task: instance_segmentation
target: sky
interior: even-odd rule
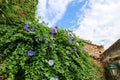
[[[36,13],[37,13],[37,16],[41,16],[40,22],[41,21],[43,21],[48,22],[50,27],[58,26],[61,28],[72,30],[78,37],[83,39],[92,41],[93,44],[102,45],[104,45],[105,49],[106,49],[112,45],[113,43],[119,39],[120,39],[120,0],[39,0]]]

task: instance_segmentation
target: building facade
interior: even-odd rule
[[[109,78],[109,80],[120,80],[120,39],[118,40],[105,51],[102,56],[103,56],[103,60],[105,71],[105,75],[107,79],[106,80]]]

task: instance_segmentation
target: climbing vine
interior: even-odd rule
[[[69,30],[65,30],[57,26],[49,28],[46,22],[39,23],[36,19],[35,16],[36,4],[37,6],[37,0],[1,0],[0,3],[0,55],[0,79],[3,80],[55,80],[96,80],[98,75],[96,70],[98,69],[97,65],[92,61],[88,54],[84,49],[83,51],[83,40],[82,40],[77,37]]]

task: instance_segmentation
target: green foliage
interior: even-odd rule
[[[33,21],[35,18],[35,13],[37,2],[39,0],[0,0],[0,24],[15,24],[23,22],[29,20],[29,21]]]
[[[52,78],[56,78],[55,80],[96,80],[97,78],[97,71],[96,71],[98,68],[93,62],[89,56],[88,53],[82,50],[83,40],[78,39],[75,35],[71,37],[69,34],[69,32],[72,36],[74,34],[70,31],[67,31],[63,29],[60,29],[50,28],[42,24],[35,21],[35,13],[37,2],[39,0],[0,0],[0,79],[7,80],[53,80]],[[23,26],[24,21],[30,22],[29,24],[25,23]],[[54,63],[49,63],[50,59]],[[50,32],[52,29],[53,33]],[[32,51],[31,53],[29,52]]]
[[[83,42],[80,40],[74,35],[75,40],[70,43],[67,41],[72,38],[67,34],[68,31],[63,30],[65,29],[58,29],[56,33],[52,36],[51,35],[50,30],[53,29],[43,25],[37,22],[33,22],[28,26],[34,26],[37,28],[35,29],[29,30],[25,30],[22,23],[17,26],[14,26],[0,25],[0,52],[1,50],[0,57],[0,76],[2,76],[8,80],[49,80],[53,77],[57,78],[59,80],[96,80],[97,76],[97,74],[95,70],[97,67],[90,58],[88,54],[84,51],[82,51],[82,48]],[[33,56],[29,56],[28,53],[29,50],[33,50],[34,51],[34,55]],[[53,60],[55,62],[54,63],[51,67],[48,63],[49,60]],[[51,46],[50,44],[49,46],[50,42],[54,43]],[[72,49],[77,48],[76,52]],[[80,43],[78,44],[80,45],[76,45],[76,42]],[[44,38],[40,35],[43,34],[44,36]]]

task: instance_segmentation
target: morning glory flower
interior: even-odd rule
[[[52,46],[53,44],[52,40],[51,42],[50,40],[49,46]]]
[[[56,29],[58,29],[58,26],[53,27]]]
[[[36,29],[36,27],[34,26],[32,26],[32,29]]]
[[[72,39],[73,35],[72,32],[71,34],[70,32],[69,35]]]
[[[55,29],[51,29],[50,32],[54,34],[55,33],[57,33],[57,30]]]
[[[70,32],[66,32],[66,34],[68,34],[72,39],[74,37],[72,33]]]
[[[30,30],[30,26],[29,28],[27,24],[24,24],[24,29],[26,30]]]
[[[53,77],[54,78],[49,79],[52,80],[57,80],[57,79]]]
[[[82,48],[82,52],[83,51],[86,49]]]
[[[77,48],[73,48],[74,51],[77,51]]]
[[[42,21],[42,24],[45,25],[45,21]]]
[[[49,60],[48,63],[50,66],[54,65],[54,61],[53,60]]]
[[[47,25],[49,24],[44,22],[46,21],[42,21],[42,24],[46,26]]]
[[[30,50],[29,49],[28,54],[29,56],[33,56],[34,55],[34,51]]]
[[[69,43],[72,43],[72,40],[68,40]]]

